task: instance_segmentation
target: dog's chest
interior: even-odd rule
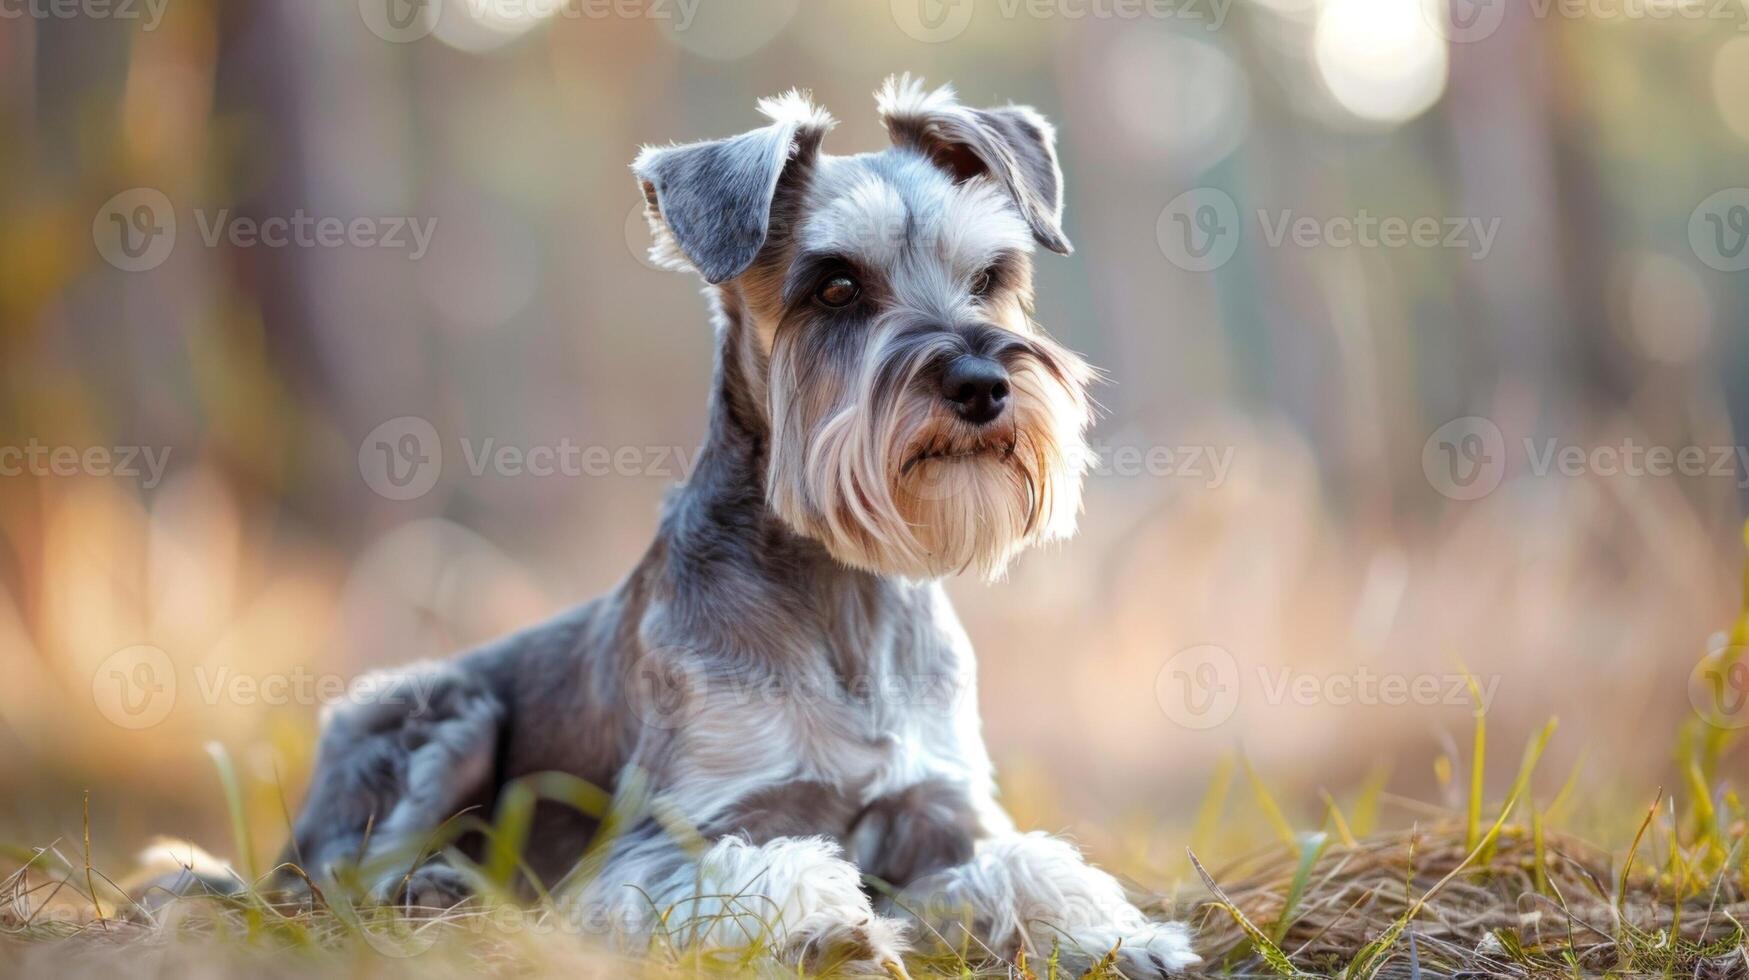
[[[775,660],[750,686],[715,686],[685,731],[702,811],[755,815],[764,810],[813,813],[818,821],[805,828],[786,826],[788,832],[845,833],[851,818],[871,802],[927,780],[976,781],[988,771],[977,729],[973,662],[957,621],[948,620],[945,627],[863,630],[859,647],[849,647],[839,636]]]
[[[936,650],[919,657],[917,650],[884,644],[845,664],[825,655],[815,658],[816,668],[790,679],[788,696],[780,698],[772,718],[793,750],[793,778],[827,784],[863,803],[961,765],[956,726],[972,684],[955,657]]]

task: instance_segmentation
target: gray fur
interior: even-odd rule
[[[847,402],[839,417],[881,433],[896,416],[915,415],[930,441],[899,449],[938,457],[984,493],[1056,494],[1005,547],[1040,541],[1044,524],[1071,531],[1081,464],[1039,460],[1024,483],[1006,477],[1026,453],[1071,452],[1085,427],[1084,366],[1029,322],[1028,228],[1044,242],[1060,210],[1060,182],[1042,119],[997,113],[982,123],[987,138],[1046,147],[990,149],[1011,171],[1009,196],[962,177],[908,144],[857,158],[817,154],[827,118],[794,98],[767,106],[773,125],[733,139],[644,153],[636,166],[653,214],[712,288],[718,343],[705,446],[692,477],[669,495],[651,548],[613,593],[446,664],[426,664],[375,689],[392,694],[423,678],[431,700],[357,704],[332,712],[289,856],[320,878],[362,858],[371,887],[410,902],[455,900],[466,881],[431,853],[430,836],[447,817],[470,807],[489,820],[507,783],[555,769],[616,792],[630,817],[617,838],[578,867],[596,822],[550,805],[540,809],[525,860],[582,925],[637,947],[661,926],[703,946],[745,941],[743,910],[724,898],[752,890],[779,931],[778,950],[804,964],[833,948],[872,971],[891,969],[904,945],[977,923],[975,940],[1004,955],[1023,945],[1042,955],[1062,940],[1066,967],[1093,962],[1120,941],[1129,976],[1157,975],[1193,962],[1182,926],[1147,921],[1112,879],[1055,838],[1018,834],[999,805],[978,719],[974,655],[936,575],[884,571],[880,547],[846,541],[775,504],[796,477],[774,454],[805,455],[822,407]],[[977,349],[1056,392],[1021,397],[1003,454],[942,421],[939,389],[926,383],[937,353]],[[867,295],[860,312],[819,310],[785,283],[822,247],[861,269]],[[876,907],[860,884],[864,873],[911,892]],[[985,267],[1000,273],[987,295],[971,292]],[[931,929],[910,929],[899,916],[923,908]],[[903,482],[912,465],[878,478]]]
[[[646,148],[633,164],[652,223],[671,235],[678,248],[707,282],[718,285],[742,273],[765,244],[777,181],[786,166],[810,156],[831,124],[828,116],[808,119],[780,118],[767,127],[730,138],[662,148]]]
[[[1054,127],[1032,108],[1021,105],[979,110],[959,105],[948,88],[930,92],[908,78],[889,81],[880,96],[882,118],[894,143],[923,151],[962,180],[978,174],[989,174],[1007,189],[1041,245],[1063,255],[1073,250],[1062,229],[1064,179],[1056,155]]]

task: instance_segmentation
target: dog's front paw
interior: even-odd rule
[[[897,921],[876,916],[854,925],[828,927],[803,942],[802,964],[808,971],[828,976],[892,978],[896,980],[911,980],[901,957],[906,946],[904,925]]]
[[[394,905],[414,914],[430,914],[446,911],[472,898],[474,893],[472,885],[468,878],[455,868],[440,861],[432,861],[401,875],[384,879],[377,887],[374,897],[382,904]]]
[[[1060,942],[1060,961],[1078,974],[1111,955],[1117,969],[1126,977],[1136,980],[1173,976],[1202,960],[1192,949],[1188,928],[1181,922],[1146,921],[1127,927],[1106,927],[1082,928]]]

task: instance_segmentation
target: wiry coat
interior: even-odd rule
[[[596,822],[558,805],[542,806],[525,859],[571,908],[573,922],[635,946],[656,930],[711,948],[765,936],[790,958],[845,957],[872,970],[894,969],[906,943],[955,938],[962,927],[998,955],[1062,945],[1068,963],[1097,959],[1115,946],[1130,975],[1167,972],[1194,961],[1182,925],[1148,921],[1113,880],[1056,838],[1017,832],[996,802],[990,762],[979,731],[972,649],[937,579],[967,567],[995,576],[1022,547],[1071,534],[1079,501],[1089,369],[1029,321],[1031,245],[1068,251],[1060,225],[1062,189],[1049,126],[1030,109],[974,110],[908,82],[889,83],[880,101],[896,146],[880,154],[831,158],[818,151],[831,120],[796,95],[765,104],[771,125],[728,140],[646,151],[634,166],[666,261],[698,271],[711,285],[718,350],[706,446],[691,479],[669,496],[654,543],[631,575],[608,596],[448,663],[423,664],[374,683],[375,698],[331,713],[290,856],[318,874],[357,864],[383,896],[439,904],[467,893],[465,876],[427,853],[435,830],[470,806],[490,815],[504,786],[522,776],[556,770],[619,792],[622,822],[606,848],[578,867]],[[936,389],[943,362],[963,354],[999,363],[1013,383],[1012,405],[992,424],[969,425],[945,408]],[[834,309],[808,300],[816,280],[854,269],[857,301]],[[865,873],[903,894],[871,901]]]

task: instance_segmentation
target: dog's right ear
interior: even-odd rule
[[[730,138],[668,147],[645,147],[632,166],[646,202],[646,215],[656,240],[650,258],[667,268],[695,268],[706,281],[716,285],[740,275],[752,263],[769,235],[773,198],[785,168],[810,164],[822,139],[835,123],[829,113],[814,106],[804,92],[792,91],[782,96],[761,100],[759,110],[773,121],[766,127]]]
[[[894,142],[922,152],[960,182],[984,174],[1006,189],[1040,245],[1065,255],[1073,250],[1062,228],[1064,181],[1055,150],[1056,132],[1040,114],[1028,107],[1014,106],[992,109],[975,109],[959,105],[951,85],[928,91],[921,80],[907,75],[889,77],[876,96],[879,115]]]

